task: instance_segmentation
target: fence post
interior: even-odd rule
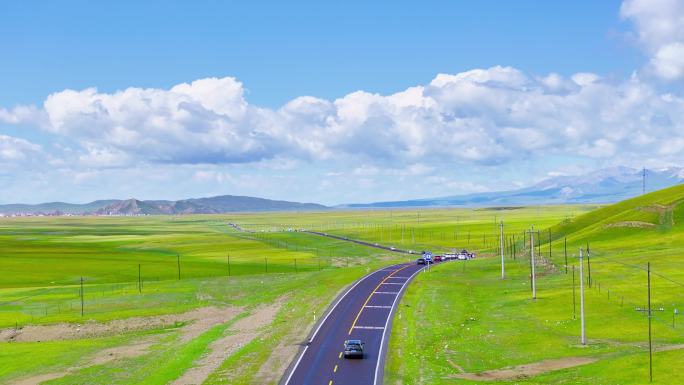
[[[83,281],[83,277],[80,277],[80,285],[81,303],[81,315],[83,318],[84,314],[84,294]]]

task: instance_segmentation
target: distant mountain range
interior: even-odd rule
[[[530,187],[507,191],[478,193],[412,200],[348,204],[336,206],[336,208],[382,208],[462,206],[467,207],[518,206],[545,204],[584,203],[612,203],[640,195],[642,191],[642,170],[622,167],[617,167],[597,171],[578,176],[560,176],[547,179]],[[207,198],[189,199],[175,201],[159,200],[100,200],[84,204],[76,204],[55,202],[32,205],[22,204],[0,205],[0,214],[7,215],[69,215],[153,215],[176,214],[214,214],[234,212],[265,211],[309,211],[330,209],[330,207],[313,203],[302,203],[241,196],[225,195]],[[684,183],[684,168],[667,168],[646,171],[646,192],[653,191]]]
[[[541,204],[585,203],[607,203],[616,202],[640,195],[642,191],[642,170],[623,167],[617,167],[600,170],[579,176],[561,176],[548,179],[529,187],[515,190],[495,192],[476,193],[433,198],[411,200],[378,202],[363,204],[346,204],[338,207],[357,208],[385,208],[418,207],[471,206],[519,206]],[[668,168],[646,171],[646,191],[653,191],[680,184],[684,182],[684,168]]]
[[[225,195],[207,198],[189,199],[176,201],[156,200],[149,200],[143,201],[135,199],[121,200],[100,200],[84,204],[75,204],[59,202],[55,202],[32,205],[22,204],[16,204],[0,205],[0,214],[9,215],[69,215],[152,215],[175,214],[214,214],[234,212],[261,211],[292,211],[297,210],[308,211],[329,209],[328,207],[313,203],[302,203],[241,196]]]

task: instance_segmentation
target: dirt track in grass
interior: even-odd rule
[[[505,380],[533,376],[547,372],[574,367],[589,364],[598,361],[598,358],[584,357],[568,357],[559,359],[546,360],[528,364],[521,365],[494,370],[485,371],[480,373],[462,373],[451,376],[455,378],[465,379],[475,381],[490,381]]]
[[[31,326],[18,329],[5,329],[0,331],[0,341],[5,343],[49,341],[99,337],[120,334],[128,332],[172,326],[180,322],[187,324],[179,329],[181,342],[187,342],[197,337],[216,325],[227,322],[242,312],[242,308],[232,307],[224,308],[206,307],[184,313],[152,317],[137,317],[112,321],[105,323],[63,324]],[[114,360],[138,357],[145,354],[152,345],[157,342],[159,336],[149,336],[133,343],[105,349],[86,357],[77,365],[60,370],[22,378],[12,382],[12,385],[35,385],[51,380],[63,377],[90,366],[105,364]],[[267,311],[256,311],[253,317],[247,318],[256,325],[270,319]],[[253,336],[239,333],[235,336],[238,344],[248,342]],[[244,325],[246,319],[237,322],[235,326]]]
[[[209,353],[200,359],[195,366],[186,371],[183,375],[172,383],[174,385],[190,385],[201,384],[229,357],[243,346],[251,341],[259,335],[264,327],[271,324],[282,305],[283,301],[281,300],[270,305],[257,308],[248,316],[237,321],[228,331],[229,334],[215,341],[211,344]]]
[[[236,307],[219,308],[215,307],[203,307],[184,313],[145,317],[135,317],[100,323],[96,322],[74,323],[61,323],[50,325],[29,325],[17,329],[9,328],[0,330],[0,342],[34,342],[64,340],[90,338],[122,334],[127,332],[145,330],[172,326],[178,323],[190,323],[182,329],[182,342],[191,340],[214,325],[227,321],[242,312],[242,308]]]

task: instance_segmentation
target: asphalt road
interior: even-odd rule
[[[415,254],[415,252],[399,249],[393,247],[381,245],[377,243],[373,243],[359,240],[353,239],[347,237],[339,236],[321,232],[304,230],[300,232],[316,235],[323,236],[330,238],[346,241],[366,246],[380,249],[394,252],[398,253],[411,254]]]
[[[386,348],[391,326],[391,317],[405,288],[413,276],[419,273],[424,266],[411,263],[390,266],[374,272],[359,280],[338,301],[314,333],[310,342],[295,362],[293,369],[286,374],[284,385],[364,385],[381,384],[383,372]],[[346,359],[342,357],[343,344],[346,339],[359,339],[365,342],[365,357],[361,359]]]
[[[389,246],[382,245],[377,243],[373,243],[349,238],[348,237],[335,235],[317,231],[303,230],[299,230],[299,232],[315,235],[322,236],[334,239],[341,240],[375,248],[398,253],[409,254],[417,254],[413,251],[405,250]],[[228,225],[239,231],[243,232],[254,233],[255,231],[242,228],[239,224],[229,223]]]

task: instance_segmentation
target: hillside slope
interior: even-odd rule
[[[564,237],[573,238],[584,237],[601,238],[609,236],[618,237],[637,234],[660,233],[667,232],[674,229],[679,230],[684,230],[684,185],[679,185],[630,199],[586,213],[571,220],[567,220],[551,228],[552,238],[557,239]]]

